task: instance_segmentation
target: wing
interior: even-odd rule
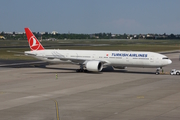
[[[107,61],[97,60],[93,59],[89,59],[77,58],[65,58],[67,57],[56,55],[58,56],[53,55],[51,56],[44,56],[44,58],[53,59],[60,59],[62,61],[69,61],[76,64],[86,64],[87,61],[99,61],[103,63],[104,64],[105,63],[109,63]]]

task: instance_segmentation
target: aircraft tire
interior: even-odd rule
[[[77,69],[76,72],[80,72],[80,69]]]
[[[82,69],[77,69],[76,72],[84,72],[86,70]]]
[[[86,73],[89,71],[85,70],[83,71]]]
[[[156,72],[156,75],[159,75],[159,72]]]

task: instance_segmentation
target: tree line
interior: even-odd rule
[[[127,33],[121,34],[104,33],[87,34],[81,34],[69,33],[65,33],[61,34],[59,33],[53,34],[46,32],[43,34],[42,34],[38,32],[33,32],[34,35],[39,39],[51,39],[55,40],[56,39],[180,39],[180,34],[176,34],[178,35],[173,34],[167,35],[166,33],[162,34],[125,34]],[[26,35],[25,33],[19,34],[14,32],[12,33],[8,33],[2,32],[1,31],[0,36],[4,36],[6,39],[15,40],[27,40]]]

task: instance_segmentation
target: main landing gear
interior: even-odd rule
[[[83,65],[80,65],[80,69],[77,69],[76,72],[87,72],[87,70],[85,70]]]
[[[76,72],[87,72],[87,70],[81,69],[77,69]]]

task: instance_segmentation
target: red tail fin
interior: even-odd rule
[[[29,43],[29,46],[32,51],[35,50],[44,50],[44,48],[38,40],[34,35],[29,28],[24,28],[26,33],[27,38]]]

